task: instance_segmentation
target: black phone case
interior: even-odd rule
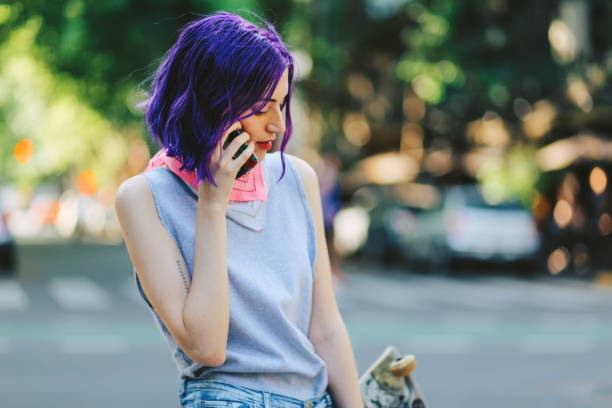
[[[257,155],[253,154],[246,163],[241,167],[236,176],[236,179],[240,177],[245,174],[257,165],[258,161]],[[226,149],[229,145],[242,131],[240,128],[231,132],[223,145],[223,149]],[[237,151],[231,159],[235,159],[248,147],[248,143],[245,142]]]

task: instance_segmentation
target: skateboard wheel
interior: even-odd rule
[[[412,404],[412,407],[410,408],[425,408],[425,406],[424,402],[420,399],[416,399]]]
[[[416,360],[414,355],[405,355],[405,356],[398,358],[392,362],[390,364],[389,368],[393,375],[397,377],[405,377],[411,375],[415,370],[417,366]]]

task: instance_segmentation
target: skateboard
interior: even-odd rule
[[[427,408],[420,391],[411,376],[417,365],[414,355],[399,356],[394,346],[389,346],[379,357],[364,373],[360,378],[359,383],[364,403],[364,408]]]

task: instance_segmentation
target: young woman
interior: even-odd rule
[[[138,289],[167,340],[180,374],[179,402],[182,407],[332,407],[362,407],[355,362],[349,338],[334,298],[317,175],[305,161],[283,152],[292,135],[290,108],[294,61],[273,27],[265,21],[257,25],[231,13],[217,12],[187,24],[159,67],[147,103],[146,118],[152,138],[163,148],[157,156],[164,163],[123,182],[117,192],[115,206],[134,270]],[[256,155],[258,165],[236,180],[239,169]],[[276,137],[282,137],[281,152],[267,153]],[[225,148],[228,135],[238,129],[242,132]],[[246,149],[236,157],[238,150],[246,145]]]

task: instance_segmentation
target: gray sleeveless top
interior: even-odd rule
[[[282,172],[281,152],[267,153],[261,164],[269,201],[230,202],[226,211],[227,234],[227,262],[229,285],[230,319],[225,363],[219,367],[204,366],[191,360],[179,347],[145,296],[134,267],[134,274],[139,292],[151,311],[159,328],[166,339],[179,372],[179,379],[192,378],[222,381],[255,389],[287,395],[299,399],[306,399],[323,394],[327,386],[327,368],[324,361],[318,356],[307,336],[311,317],[316,239],[312,214],[299,176],[290,161],[285,159],[285,175],[277,182]],[[144,174],[150,184],[161,222],[177,243],[191,275],[193,270],[197,192],[167,168],[159,167]]]

